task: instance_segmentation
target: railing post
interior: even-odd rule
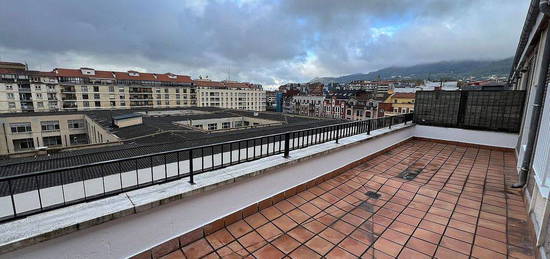
[[[370,135],[371,128],[372,120],[368,120],[367,125],[367,135]]]
[[[340,143],[339,142],[340,128],[341,128],[340,126],[342,125],[337,125],[336,128],[336,144]]]
[[[393,122],[393,116],[390,116],[389,120],[390,118],[389,123],[389,128],[390,130]]]
[[[191,184],[195,184],[194,180],[193,167],[193,150],[192,148],[189,152],[189,168],[190,176],[189,183]]]
[[[285,137],[284,154],[284,158],[289,158],[290,146],[290,133],[286,132],[288,133],[285,133]]]

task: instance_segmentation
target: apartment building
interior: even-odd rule
[[[96,122],[84,114],[53,114],[44,113],[31,116],[10,116],[0,117],[0,137],[0,155],[16,153],[33,152],[39,151],[43,149],[62,148],[73,146],[78,146],[92,144],[108,143],[120,141],[117,137],[106,130]]]
[[[57,68],[50,72],[33,71],[27,70],[25,64],[2,62],[7,65],[0,66],[0,113],[27,112],[105,110],[110,109],[159,108],[206,107],[218,107],[261,111],[265,111],[266,97],[260,86],[247,83],[229,82],[219,82],[199,80],[193,81],[189,76],[170,73],[161,74],[133,71],[121,72],[96,70],[92,68],[69,69],[63,68]],[[199,105],[196,84],[199,86],[203,94]]]
[[[230,109],[261,111],[266,111],[266,92],[262,90],[261,86],[248,83],[242,83],[230,81],[213,81],[204,79],[194,80],[197,91],[197,107],[214,107]]]
[[[394,93],[387,98],[384,102],[386,104],[384,115],[392,115],[405,113],[409,113],[414,111],[415,97],[415,93]]]
[[[325,112],[324,109],[324,103],[325,97],[323,96],[303,95],[293,96],[294,108],[295,113],[308,116],[319,117],[324,117]]]

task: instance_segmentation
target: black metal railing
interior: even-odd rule
[[[18,218],[78,203],[106,197],[132,190],[188,177],[190,183],[195,183],[195,176],[202,173],[274,155],[282,154],[288,158],[291,151],[308,147],[314,145],[334,141],[338,143],[340,139],[359,134],[369,134],[373,130],[384,128],[390,128],[394,125],[413,121],[413,113],[367,120],[350,122],[252,138],[150,154],[48,170],[24,173],[0,178],[0,222]]]
[[[525,91],[498,90],[490,90],[485,91],[420,91],[416,92],[416,96],[414,114],[414,122],[420,125],[424,125],[448,127],[516,133],[520,130],[526,93]]]

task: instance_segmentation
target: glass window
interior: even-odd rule
[[[31,123],[29,122],[24,122],[20,123],[10,123],[11,132],[14,133],[19,133],[32,132]]]
[[[230,128],[230,124],[232,123],[229,122],[223,122],[222,124],[222,128],[225,129],[226,129]]]
[[[208,124],[208,130],[216,130],[217,128],[217,123],[212,123],[214,124]]]
[[[57,121],[42,121],[41,123],[41,127],[42,131],[59,131],[60,127],[59,125],[59,121],[55,120]]]
[[[68,125],[69,129],[80,129],[85,127],[85,121],[83,120],[68,120]]]
[[[88,92],[88,87],[86,86],[81,86],[81,91],[84,92]]]
[[[62,144],[61,136],[51,136],[47,137],[43,137],[43,142],[44,146],[50,147],[61,146]]]
[[[13,143],[15,151],[22,151],[35,148],[34,147],[34,143],[32,138],[29,138],[25,139],[21,139],[13,140]]]

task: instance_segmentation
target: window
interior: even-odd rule
[[[212,123],[214,124],[208,124],[208,130],[216,130],[217,128],[217,123]]]
[[[124,92],[124,87],[119,87],[119,92],[122,93]]]
[[[13,93],[7,93],[7,95],[8,99],[13,100],[14,98],[15,100],[14,95]]]
[[[114,92],[115,91],[114,86],[109,86],[109,92]]]
[[[164,91],[166,93],[170,92],[169,91],[168,88],[165,88]]]
[[[89,97],[88,94],[82,94],[82,98],[86,100],[90,98]]]
[[[110,94],[109,97],[111,99],[115,99],[115,95],[114,94]]]
[[[88,92],[88,87],[86,86],[81,86],[81,91],[84,92]]]
[[[42,99],[42,94],[40,93],[36,93],[36,98],[41,99]]]
[[[43,137],[43,142],[44,146],[49,147],[61,146],[62,144],[61,136],[52,136],[48,137]]]
[[[41,85],[35,85],[35,89],[38,90],[42,89],[41,88]]]
[[[88,144],[89,143],[87,134],[83,133],[85,134],[74,134],[69,136],[71,146],[72,145]]]
[[[99,101],[95,101],[94,103],[95,107],[101,107],[101,102]]]
[[[157,105],[161,105],[161,101],[157,101],[156,103]]]
[[[69,129],[81,129],[85,127],[85,123],[84,120],[68,120],[68,125]]]
[[[43,102],[37,102],[37,108],[44,108],[44,106]]]
[[[176,105],[180,105],[181,104],[180,100],[177,100],[176,103]]]
[[[116,106],[116,102],[114,101],[110,101],[110,106],[112,107]]]
[[[230,127],[231,123],[229,122],[223,122],[222,124],[222,128],[225,129],[231,128]]]
[[[167,94],[165,94],[165,99],[169,99],[169,95]]]
[[[176,88],[178,89],[175,89],[176,94],[177,93],[180,93],[180,89]]]
[[[32,138],[28,138],[24,139],[21,139],[13,140],[13,143],[15,151],[22,151],[35,148],[34,147],[34,143]]]
[[[120,106],[126,106],[125,102],[123,101],[121,101],[120,104]]]
[[[11,85],[6,85],[6,90],[13,90],[13,86]]]
[[[32,132],[31,123],[29,122],[23,122],[19,123],[10,123],[11,132],[14,133],[21,133]]]
[[[84,107],[89,107],[90,105],[88,101],[84,101],[83,104]]]
[[[165,101],[165,105],[169,105],[169,101]]]
[[[99,87],[98,86],[94,86],[93,88],[94,92],[99,92]]]
[[[60,127],[59,126],[59,121],[55,120],[57,121],[42,121],[41,124],[41,128],[43,132],[46,131],[46,132],[53,131],[59,131]]]
[[[94,94],[94,99],[100,99],[100,94]]]

